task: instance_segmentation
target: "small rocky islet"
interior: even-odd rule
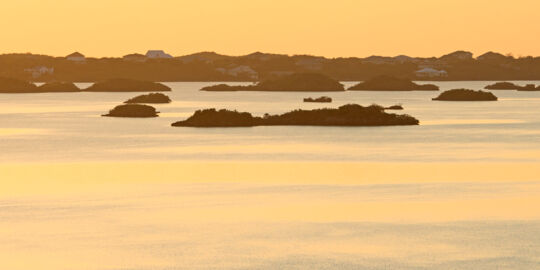
[[[431,99],[438,101],[497,101],[498,99],[493,93],[485,91],[477,90],[477,91],[469,89],[452,89],[441,93],[438,97]]]
[[[137,103],[146,104],[159,104],[170,103],[171,99],[166,95],[161,93],[148,93],[150,94],[146,94],[137,96],[125,101],[124,103],[129,104]]]
[[[158,111],[153,107],[148,105],[140,104],[123,104],[117,106],[109,111],[110,112],[101,116],[108,117],[118,117],[139,118],[145,118],[158,117]]]
[[[534,84],[528,84],[524,86],[522,86],[509,82],[497,82],[497,83],[486,86],[485,89],[492,90],[508,90],[529,91],[539,91],[540,89],[540,84],[537,88]]]
[[[327,96],[321,96],[323,97],[315,98],[310,98],[312,97],[305,98],[304,97],[303,102],[320,103],[331,103],[333,99]]]

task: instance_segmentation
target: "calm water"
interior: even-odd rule
[[[99,117],[105,112],[138,93],[77,93],[0,95],[0,161],[78,161],[103,160],[244,160],[389,161],[540,161],[540,92],[494,91],[500,100],[496,102],[442,102],[430,101],[438,92],[358,92],[324,93],[335,100],[330,104],[303,103],[301,98],[321,95],[316,93],[212,92],[197,91],[202,87],[211,83],[166,83],[174,89],[170,94],[173,103],[156,106],[162,116],[156,119],[120,119]],[[394,112],[411,114],[420,120],[421,126],[393,127],[266,127],[240,128],[171,128],[170,123],[189,117],[196,109],[211,108],[224,108],[250,112],[256,115],[280,113],[300,108],[311,109],[325,106],[336,107],[347,103],[391,105],[402,103],[406,110]],[[456,88],[480,89],[493,82],[435,82],[444,90]]]
[[[173,88],[171,105],[156,105],[162,116],[154,119],[124,119],[99,117],[105,112],[138,93],[0,94],[0,269],[21,270],[73,270],[270,269],[387,269],[486,270],[540,269],[540,92],[494,91],[500,100],[496,102],[431,102],[438,92],[361,92],[323,93],[335,99],[331,104],[301,103],[304,97],[321,95],[316,93],[219,92],[215,93],[197,91],[207,83],[166,83]],[[406,110],[395,112],[413,115],[420,120],[421,126],[397,127],[276,127],[231,128],[172,128],[170,123],[190,116],[195,110],[214,107],[247,111],[258,115],[327,106],[335,107],[348,103],[391,105],[402,103]],[[492,82],[436,82],[442,89],[463,88],[479,89]]]

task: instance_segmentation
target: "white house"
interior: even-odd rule
[[[417,77],[426,78],[443,77],[447,77],[448,75],[446,71],[444,70],[438,70],[431,68],[424,68],[422,69],[415,72],[415,73]]]
[[[86,60],[85,56],[82,54],[78,52],[75,52],[71,54],[67,56],[66,55],[67,60],[77,62],[85,62]]]
[[[26,72],[31,73],[33,78],[38,78],[42,76],[43,75],[52,75],[54,72],[54,67],[37,66],[35,67],[30,68],[23,70]]]
[[[164,52],[163,50],[148,50],[146,54],[146,57],[155,59],[162,58],[173,58],[173,56]]]

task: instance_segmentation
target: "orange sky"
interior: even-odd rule
[[[0,9],[0,24],[2,28],[0,44],[0,53],[29,52],[62,56],[77,50],[89,56],[119,56],[134,52],[144,53],[148,49],[162,49],[174,55],[180,55],[203,51],[214,51],[225,54],[240,55],[257,51],[292,54],[311,54],[331,57],[344,56],[394,55],[403,54],[414,56],[437,56],[460,49],[472,51],[477,55],[490,50],[517,55],[540,55],[540,1],[536,0],[450,0],[336,0],[332,1],[310,0],[160,0],[147,1],[135,0],[12,0],[3,2]]]

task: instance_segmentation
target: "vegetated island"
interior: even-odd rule
[[[431,100],[446,101],[495,101],[499,99],[492,93],[479,90],[478,91],[467,89],[452,89],[454,90],[449,90],[442,93],[437,97]]]
[[[113,79],[94,83],[93,85],[83,90],[83,91],[88,92],[156,92],[171,91],[171,88],[163,84],[154,82],[129,79]]]
[[[22,80],[10,78],[0,77],[0,93],[37,93],[60,92],[80,92],[81,90],[71,82],[54,82],[46,83],[38,87],[33,83]]]
[[[387,110],[402,110],[404,109],[402,105],[400,104],[396,104],[398,105],[394,105],[387,107],[384,108]]]
[[[158,117],[158,113],[154,107],[148,105],[138,104],[122,104],[124,105],[119,105],[114,108],[107,113],[101,116],[114,117],[126,117],[141,118]]]
[[[524,87],[521,87],[516,90],[519,91],[540,91],[540,86],[539,84],[536,88],[534,84],[528,84]]]
[[[383,107],[378,105],[373,105],[365,107],[357,104],[349,104],[336,108],[329,108],[310,110],[296,110],[279,115],[271,115],[265,114],[264,117],[256,117],[247,112],[240,112],[222,109],[222,110],[211,109],[199,110],[186,120],[175,122],[171,126],[180,127],[241,127],[264,126],[275,126],[279,125],[288,126],[384,126],[407,125],[418,125],[420,120],[408,115],[401,115],[386,113]]]
[[[534,84],[528,84],[524,86],[517,85],[513,83],[509,82],[497,82],[497,83],[490,85],[486,86],[485,89],[492,90],[512,90],[531,91],[535,91],[536,89]]]
[[[81,92],[81,88],[80,90],[74,83],[70,82],[50,82],[44,84],[37,87],[39,92],[44,92],[42,93],[49,92]]]
[[[408,79],[399,78],[391,76],[385,75],[377,76],[348,88],[348,90],[376,91],[412,91],[416,90],[423,91],[435,91],[440,90],[438,86],[432,84],[428,84],[420,85],[415,83]]]
[[[161,93],[148,93],[150,94],[140,95],[132,98],[124,102],[124,103],[129,104],[134,103],[153,104],[170,103],[171,99],[166,95]]]
[[[204,87],[200,90],[205,91],[303,91],[323,92],[338,91],[343,91],[345,90],[343,85],[337,81],[325,75],[314,73],[294,73],[289,75],[285,75],[278,78],[266,80],[253,85],[243,86],[238,85],[233,86],[222,84]]]
[[[303,101],[306,102],[325,103],[331,103],[333,99],[327,96],[321,96],[323,97],[315,98],[310,98],[312,97],[304,98]]]
[[[80,91],[89,92],[154,92],[171,91],[171,88],[160,83],[128,79],[113,79],[95,83],[91,86],[83,90],[79,89],[76,85],[71,82],[52,82],[46,83],[38,87],[33,83],[26,81],[12,78],[0,77],[0,93],[27,93],[72,92],[82,92]]]

